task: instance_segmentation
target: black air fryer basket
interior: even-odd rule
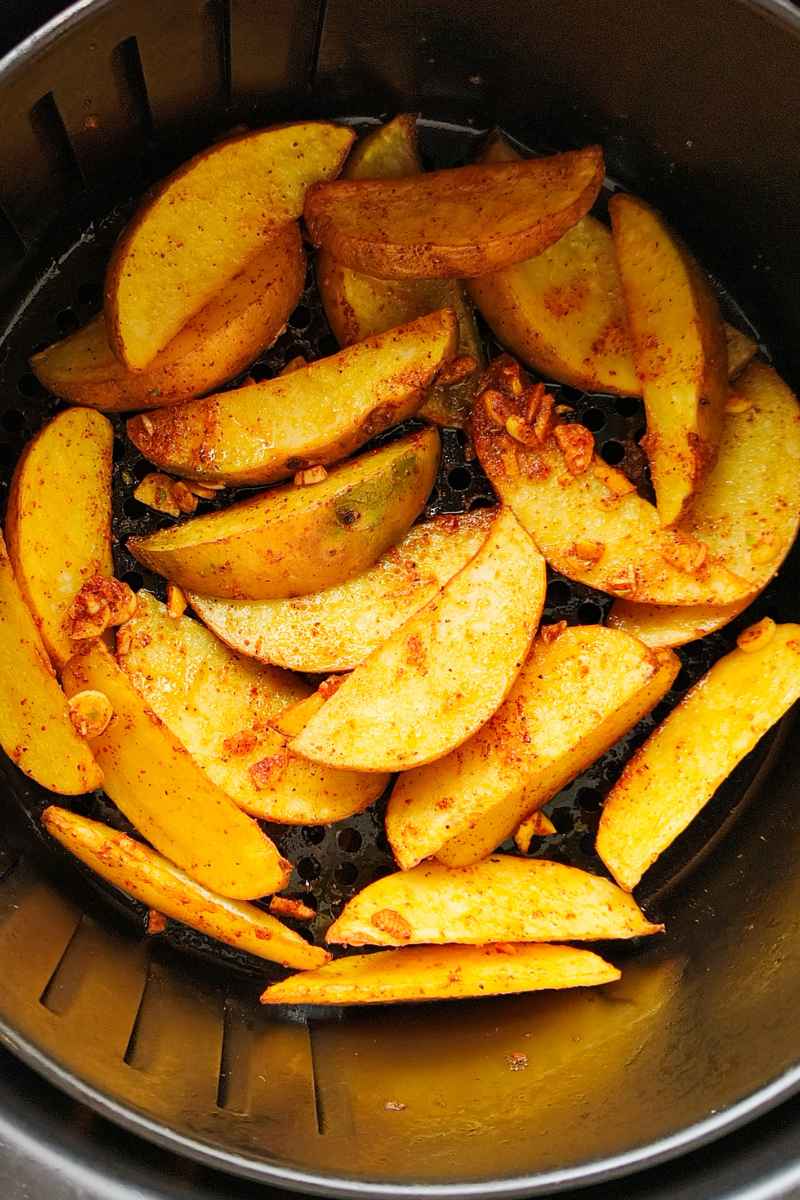
[[[668,934],[656,944],[610,949],[624,979],[604,991],[358,1011],[261,1011],[256,998],[271,969],[177,926],[160,939],[145,938],[142,910],[91,878],[39,834],[37,820],[47,797],[4,760],[0,822],[0,1033],[7,1046],[63,1088],[135,1133],[233,1174],[327,1194],[528,1195],[628,1172],[707,1142],[788,1096],[800,1082],[800,998],[799,746],[789,718],[749,756],[641,889],[649,915],[667,920]],[[211,140],[238,125],[323,115],[365,126],[398,111],[419,111],[421,147],[429,165],[460,165],[494,124],[533,151],[602,141],[612,185],[636,190],[664,210],[714,276],[727,319],[751,331],[796,390],[800,379],[800,19],[782,0],[593,0],[462,1],[368,0],[83,0],[0,63],[0,464],[3,498],[21,446],[57,408],[27,367],[30,353],[81,324],[98,309],[108,251],[142,189]],[[797,552],[755,606],[730,629],[680,651],[684,667],[662,706],[548,807],[557,830],[534,853],[598,870],[592,849],[601,799],[630,750],[752,619],[799,619]],[[335,827],[270,830],[296,868],[289,890],[317,907],[316,939],[352,893],[391,868],[380,806]],[[562,394],[595,433],[602,456],[642,478],[640,402],[563,390]],[[136,586],[160,587],[122,549],[125,537],[161,521],[130,497],[146,468],[116,423],[115,518],[117,573]],[[287,331],[251,370],[257,379],[299,354],[316,358],[337,349],[316,298],[313,274]],[[429,512],[455,512],[493,502],[491,488],[450,430]],[[544,620],[601,621],[607,608],[604,597],[552,575]],[[79,799],[80,810],[120,826],[120,815],[100,796]]]

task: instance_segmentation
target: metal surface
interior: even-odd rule
[[[762,745],[669,856],[644,895],[670,925],[662,945],[624,949],[625,979],[599,995],[545,996],[365,1013],[265,1016],[253,1002],[264,968],[173,927],[164,945],[143,942],[139,911],[87,879],[32,834],[42,795],[6,767],[11,849],[0,862],[0,1014],[7,1042],[63,1087],[157,1141],[243,1174],[341,1194],[431,1190],[439,1194],[529,1193],[625,1171],[712,1137],[795,1088],[799,1046],[793,1019],[800,986],[800,952],[791,936],[798,889],[791,812],[795,740]],[[263,120],[292,112],[372,112],[422,106],[426,156],[441,166],[464,160],[479,126],[499,118],[528,145],[557,145],[600,136],[618,178],[662,203],[763,331],[789,374],[797,351],[798,314],[789,303],[798,248],[791,221],[792,153],[763,134],[778,77],[790,105],[799,74],[779,73],[782,57],[794,63],[790,27],[764,21],[745,4],[652,5],[646,47],[635,39],[635,7],[601,0],[595,42],[574,37],[582,7],[565,1],[521,13],[470,4],[344,6],[277,5],[268,22],[262,7],[244,0],[216,6],[178,0],[166,11],[108,0],[66,17],[58,38],[42,36],[4,69],[2,87],[5,141],[0,151],[0,264],[5,264],[5,338],[0,346],[0,461],[5,479],[25,440],[53,408],[25,367],[29,352],[83,321],[98,303],[103,263],[130,194],[242,116]],[[317,936],[348,893],[390,868],[377,810],[335,828],[282,833],[282,847],[298,868],[293,890],[318,898]],[[601,794],[619,771],[624,753],[648,730],[646,724],[550,806],[560,833],[535,851],[596,868],[590,847]],[[639,403],[568,395],[610,459],[641,472]],[[431,511],[453,511],[487,499],[490,492],[451,433]],[[311,288],[280,344],[257,367],[270,372],[295,353],[325,353],[334,348]],[[129,495],[144,466],[118,438],[115,525],[118,537],[154,521]],[[604,601],[575,585],[552,579],[546,619],[601,620]],[[722,110],[692,67],[708,28],[719,42],[717,89],[738,79]],[[778,617],[797,616],[797,556],[758,607]],[[729,630],[699,649],[688,648],[670,704],[731,640]],[[630,50],[659,56],[661,107],[649,108],[647,63]],[[736,814],[741,818],[706,864],[702,855]],[[105,800],[86,800],[86,810],[116,820]],[[615,64],[605,72],[588,70],[588,53]],[[510,1071],[509,1055],[527,1054],[527,1070]],[[117,546],[119,573],[135,569]]]

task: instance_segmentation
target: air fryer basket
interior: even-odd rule
[[[747,1118],[797,1086],[800,1044],[794,1017],[800,993],[800,948],[793,937],[800,884],[794,865],[800,843],[793,816],[800,751],[787,721],[744,764],[648,881],[642,897],[650,913],[666,917],[669,932],[660,944],[609,950],[624,968],[623,981],[601,992],[368,1011],[264,1014],[255,1002],[266,968],[177,927],[160,940],[145,939],[141,911],[93,881],[38,835],[35,820],[46,798],[5,761],[0,840],[0,1031],[6,1043],[58,1083],[137,1132],[240,1174],[338,1194],[429,1188],[437,1194],[527,1193],[608,1175],[672,1154]],[[479,134],[495,122],[533,149],[603,141],[611,177],[660,204],[718,278],[728,317],[741,324],[751,318],[786,378],[800,383],[798,179],[800,112],[800,22],[782,2],[652,0],[645,14],[635,0],[553,0],[501,6],[488,0],[402,2],[202,0],[85,0],[0,66],[4,135],[0,150],[0,458],[3,493],[21,445],[55,408],[26,367],[29,354],[96,311],[108,247],[144,185],[235,124],[318,114],[365,123],[397,110],[420,110],[422,149],[431,163],[450,166],[467,158]],[[348,895],[390,868],[379,807],[335,827],[272,830],[297,868],[289,889],[318,903],[317,938]],[[558,831],[534,852],[599,869],[591,848],[601,795],[653,722],[647,721],[549,806]],[[641,404],[563,390],[609,459],[640,475]],[[121,547],[128,532],[160,521],[130,497],[144,464],[125,443],[119,422],[115,461],[116,570],[138,585],[142,573]],[[492,501],[490,488],[450,431],[430,511],[455,511]],[[318,356],[336,348],[310,284],[284,336],[253,370],[270,374],[296,353]],[[585,623],[603,619],[604,598],[552,576],[545,619]],[[797,553],[749,615],[798,618]],[[684,664],[667,706],[731,643],[737,627],[681,652]],[[116,823],[120,817],[101,796],[79,800],[82,810]]]

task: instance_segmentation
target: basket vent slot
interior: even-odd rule
[[[24,257],[25,247],[14,225],[0,206],[0,273],[8,269]]]
[[[78,942],[87,919],[84,915],[76,926],[64,948],[61,956],[39,999],[41,1005],[58,1016],[67,1011],[80,985],[80,973],[74,970],[75,956],[71,953]]]
[[[123,40],[113,49],[111,59],[113,72],[129,119],[137,125],[143,138],[150,139],[153,134],[153,121],[142,64],[136,37],[132,36]]]
[[[53,93],[48,91],[32,107],[29,115],[32,128],[35,136],[49,165],[51,173],[59,180],[64,191],[68,194],[79,192],[85,186],[82,172]]]

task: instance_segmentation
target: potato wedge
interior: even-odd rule
[[[749,584],[732,573],[714,555],[706,555],[685,532],[662,528],[656,508],[638,495],[624,475],[593,454],[593,435],[585,428],[575,424],[559,426],[540,443],[525,444],[510,435],[498,419],[491,397],[502,383],[503,365],[514,360],[498,359],[485,377],[489,391],[476,397],[472,425],[474,445],[482,465],[502,501],[510,507],[533,538],[550,565],[563,574],[605,592],[641,603],[673,604],[730,603],[752,592]],[[517,398],[508,390],[503,398],[503,409],[524,422],[528,392]]]
[[[665,693],[681,666],[675,654],[658,655],[627,635],[598,626],[568,628],[554,640],[537,639],[520,674],[503,704],[473,737],[445,757],[399,776],[386,813],[386,831],[397,863],[404,870],[435,854],[452,866],[472,864],[492,853],[529,813],[545,804],[643,717]]]
[[[302,595],[342,583],[370,567],[389,547],[401,539],[425,505],[436,476],[440,451],[439,434],[429,427],[331,469],[323,483],[304,487],[285,485],[219,511],[195,518],[148,536],[129,538],[128,548],[144,564],[188,591],[230,598],[260,600]]]
[[[437,596],[415,614],[355,669],[292,743],[293,749],[311,760],[359,770],[382,771],[404,770],[442,756],[472,735],[503,702],[525,660],[541,614],[545,587],[544,561],[510,510],[502,508],[483,546]]]
[[[278,337],[300,297],[305,279],[305,257],[297,222],[276,226],[268,242],[175,336],[143,371],[128,371],[115,356],[108,342],[103,312],[84,327],[32,357],[31,368],[42,384],[57,396],[107,412],[159,408],[199,396],[238,374]]]
[[[458,324],[458,357],[469,356],[475,359],[475,369],[451,385],[433,383],[419,415],[446,426],[462,426],[468,416],[483,360],[483,351],[473,312],[461,283],[456,280],[381,280],[353,271],[337,262],[327,250],[320,250],[317,259],[317,283],[329,323],[341,346],[346,346],[441,308],[449,307],[456,313]],[[416,117],[404,114],[373,130],[358,142],[349,157],[342,176],[349,179],[398,178],[422,173],[422,166],[417,148]]]
[[[433,1001],[597,985],[620,979],[620,971],[589,950],[546,943],[500,946],[421,946],[342,958],[318,970],[295,975],[266,989],[260,998],[263,1004],[338,1005]]]
[[[544,812],[538,810],[529,815],[518,827],[514,836],[515,843],[519,851],[526,855],[529,851],[533,837],[544,837],[554,835],[557,831],[555,825]]]
[[[144,701],[104,644],[96,641],[70,660],[64,670],[64,687],[68,696],[89,689],[100,691],[109,698],[115,715],[103,733],[88,742],[104,774],[103,785],[108,795],[143,836],[197,882],[227,898],[251,899],[283,889],[292,869],[255,822],[239,810],[231,798],[211,782],[187,751]]]
[[[739,636],[741,646],[718,661],[688,693],[631,759],[605,800],[597,837],[597,852],[621,887],[630,892],[653,863],[698,814],[733,769],[800,696],[800,624],[768,625],[754,629],[755,637]]]
[[[371,568],[338,586],[293,599],[251,602],[219,599],[192,594],[189,598],[198,617],[224,642],[238,653],[294,670],[315,673],[341,672],[354,668],[429,601],[481,549],[497,513],[486,509],[458,515],[444,515],[412,527],[403,539],[383,555]]]
[[[129,420],[128,435],[143,455],[159,467],[186,478],[239,485],[264,484],[287,478],[302,468],[339,461],[383,431],[415,414],[424,399],[426,386],[455,350],[456,326],[454,314],[446,308],[372,338],[285,375]]]
[[[388,776],[357,774],[311,763],[288,750],[288,739],[271,727],[271,722],[281,711],[312,694],[313,688],[304,680],[279,669],[258,664],[234,654],[201,625],[187,616],[172,618],[164,605],[148,592],[138,592],[139,609],[119,640],[118,660],[138,692],[208,776],[246,812],[260,819],[295,824],[322,824],[340,820],[364,809],[380,795],[388,783]]]
[[[39,632],[17,584],[3,538],[0,533],[0,744],[7,755],[26,775],[48,790],[68,795],[82,794],[100,787],[103,781],[102,773],[85,741],[77,733],[72,723],[66,698],[58,684]]]
[[[755,596],[748,596],[741,601],[725,606],[701,605],[680,607],[637,604],[619,600],[614,602],[608,616],[608,626],[627,632],[652,648],[676,647],[712,634],[725,626],[743,611],[754,600]]]
[[[149,194],[119,239],[108,267],[105,288],[106,331],[115,356],[130,370],[144,370],[192,318],[269,242],[277,227],[300,217],[307,188],[315,182],[336,177],[354,137],[352,130],[326,122],[302,122],[250,132],[214,144],[183,165]]]
[[[450,868],[438,863],[424,863],[408,871],[388,875],[369,885],[349,901],[326,935],[328,943],[354,945],[389,945],[463,943],[575,941],[626,938],[660,932],[664,927],[650,923],[630,896],[608,880],[559,863],[498,854],[471,867]]]
[[[603,151],[596,145],[535,160],[442,170],[401,179],[341,181],[316,185],[308,191],[304,216],[313,241],[350,268],[378,278],[399,279],[470,277],[506,267],[541,252],[559,238],[589,210],[599,192],[604,172]]]
[[[111,546],[111,484],[113,429],[106,417],[87,409],[73,408],[59,413],[29,442],[17,464],[11,484],[5,525],[9,554],[20,589],[40,631],[49,656],[59,669],[74,652],[68,626],[69,607],[85,582],[96,575],[113,576]]]
[[[723,325],[726,343],[727,353],[728,374],[729,380],[735,379],[754,357],[758,350],[758,344],[749,336],[724,321]]]
[[[613,238],[638,373],[647,416],[647,434],[642,443],[649,460],[659,514],[664,525],[673,525],[683,516],[716,458],[728,390],[726,342],[715,296],[701,268],[658,213],[636,197],[617,192],[609,202]]]
[[[257,957],[302,970],[320,967],[331,957],[323,948],[310,945],[298,934],[259,908],[241,901],[231,900],[215,894],[192,879],[162,855],[125,834],[57,806],[49,806],[42,815],[42,822],[49,833],[69,851],[113,886],[166,916]]]

